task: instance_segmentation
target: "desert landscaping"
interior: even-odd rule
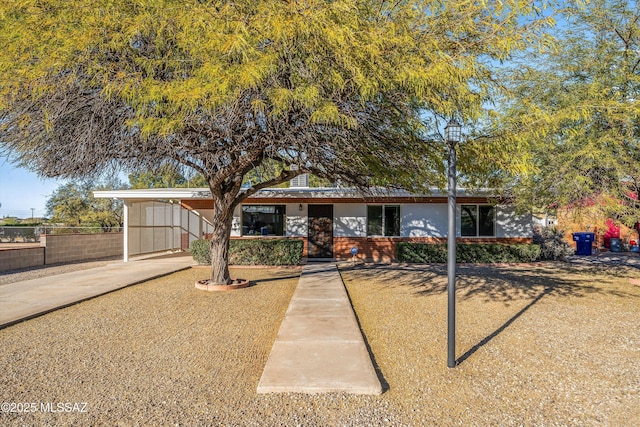
[[[378,397],[340,394],[257,394],[255,390],[299,275],[299,268],[234,268],[231,274],[253,280],[253,286],[235,292],[201,293],[192,286],[207,271],[191,269],[118,291],[0,330],[2,370],[0,385],[3,402],[43,403],[85,403],[84,411],[1,413],[2,425],[295,425],[314,426],[337,425],[636,425],[640,418],[640,372],[637,368],[640,358],[640,289],[636,267],[537,263],[522,265],[460,265],[458,272],[458,367],[446,368],[446,267],[435,265],[341,265],[341,272],[384,390]]]

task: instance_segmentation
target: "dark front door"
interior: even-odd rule
[[[333,258],[333,205],[308,205],[309,224],[308,245],[308,258]]]

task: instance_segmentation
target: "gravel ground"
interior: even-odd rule
[[[458,368],[446,368],[446,268],[438,266],[358,266],[341,271],[386,392],[379,396],[278,394],[258,395],[254,392],[297,281],[297,269],[233,269],[233,276],[256,280],[256,285],[236,292],[208,293],[195,290],[192,284],[204,275],[202,269],[192,269],[134,286],[0,330],[1,402],[36,403],[37,412],[0,413],[0,425],[226,425],[230,426],[435,425],[638,425],[640,421],[640,287],[630,283],[638,277],[638,268],[540,264],[513,266],[460,266],[458,285]],[[52,412],[47,404],[86,402],[85,412]]]

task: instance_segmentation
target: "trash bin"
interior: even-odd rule
[[[588,232],[578,232],[572,234],[573,239],[576,243],[576,255],[592,255],[592,244],[594,240],[595,234]]]
[[[611,252],[621,252],[621,239],[617,238],[611,238],[610,241],[610,248]]]

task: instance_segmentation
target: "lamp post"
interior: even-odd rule
[[[453,368],[456,364],[455,351],[455,288],[456,266],[456,145],[460,142],[461,136],[461,125],[452,118],[445,127],[445,136],[448,147],[448,260],[447,264],[448,286],[448,354],[447,363],[449,368]]]

